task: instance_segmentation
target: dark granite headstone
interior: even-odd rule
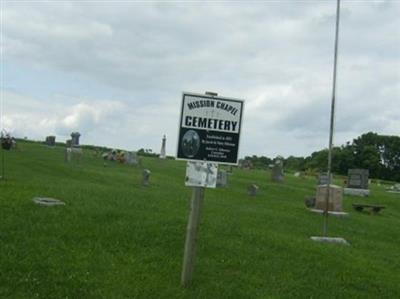
[[[328,183],[328,174],[326,173],[320,173],[318,177],[318,185],[327,185]],[[331,173],[331,183],[333,183],[333,176]]]
[[[56,138],[55,136],[47,136],[46,139],[45,143],[47,144],[45,145],[51,146],[55,146],[55,142]]]
[[[71,133],[71,140],[72,146],[79,146],[79,137],[81,136],[79,132],[75,132]]]
[[[369,170],[365,169],[349,169],[348,171],[347,188],[364,189],[368,189],[369,174]]]

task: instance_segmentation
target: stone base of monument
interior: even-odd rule
[[[328,215],[340,218],[341,217],[345,217],[349,215],[347,212],[332,211],[328,211]],[[311,208],[312,209],[309,209],[310,211],[315,213],[322,214],[324,213],[324,210]]]
[[[65,203],[60,200],[52,198],[46,198],[36,197],[32,199],[36,204],[43,206],[52,206],[61,205],[65,205]]]
[[[337,244],[350,246],[350,245],[345,239],[338,237],[327,237],[313,236],[311,237],[310,237],[313,241],[323,243],[333,243]]]
[[[345,188],[343,189],[344,195],[350,195],[364,197],[368,197],[369,195],[369,190],[367,189],[363,189],[349,188]]]

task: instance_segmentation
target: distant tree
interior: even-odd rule
[[[304,171],[305,169],[305,158],[303,157],[299,157],[289,156],[288,158],[284,160],[284,168],[292,170],[299,170]]]
[[[358,167],[366,168],[370,170],[371,177],[381,178],[383,179],[400,181],[400,137],[396,136],[378,135],[377,133],[369,132],[353,140],[352,146],[354,150],[355,158],[355,165]]]

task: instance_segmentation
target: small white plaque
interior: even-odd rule
[[[198,187],[216,188],[217,177],[218,171],[218,164],[214,163],[200,162],[194,162],[188,161],[186,168],[186,173],[185,186]]]

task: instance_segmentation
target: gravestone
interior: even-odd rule
[[[0,136],[1,141],[1,145],[2,149],[6,150],[10,150],[12,148],[12,144],[13,144],[11,136],[8,134],[3,134],[3,131]]]
[[[56,138],[55,136],[47,136],[46,139],[45,144],[48,146],[55,146],[55,142]]]
[[[223,170],[218,170],[217,176],[216,187],[220,187],[223,188],[227,186],[227,172]]]
[[[70,139],[66,140],[65,155],[65,162],[70,162],[73,160],[79,162],[80,162],[82,157],[83,153],[82,149],[79,146],[79,138],[80,134],[78,133],[72,133],[71,136],[75,136],[74,139]]]
[[[368,184],[369,178],[369,170],[365,169],[349,169],[348,172],[347,186],[344,190],[344,194],[346,195],[367,196],[369,195]]]
[[[314,208],[315,206],[316,198],[311,196],[307,196],[306,198],[305,196],[304,202],[307,208]]]
[[[396,184],[392,186],[391,187],[386,189],[387,192],[392,193],[400,193],[400,184]]]
[[[71,148],[67,147],[66,147],[64,151],[64,160],[65,162],[69,162],[71,161],[71,157],[72,153],[71,152]]]
[[[164,135],[162,139],[162,144],[159,158],[162,159],[166,159],[166,135]]]
[[[257,185],[253,184],[251,184],[250,186],[249,184],[247,191],[248,189],[248,194],[251,196],[256,196],[259,188]]]
[[[143,181],[142,182],[143,186],[148,186],[149,184],[150,177],[151,171],[147,169],[144,169],[142,174],[143,178]]]
[[[81,136],[79,132],[72,132],[71,135],[71,145],[74,146],[79,146],[79,137]]]
[[[342,188],[338,186],[334,185],[330,185],[329,200],[328,207],[328,211],[342,212],[342,207],[343,195]],[[315,208],[321,210],[325,210],[326,206],[326,201],[327,189],[328,191],[327,185],[318,185],[317,190],[315,202]]]
[[[132,165],[138,165],[138,159],[137,152],[133,151],[131,152],[125,152],[125,164]]]
[[[250,160],[240,159],[239,160],[239,168],[244,169],[252,169],[253,167],[253,165],[251,161]]]
[[[281,160],[276,160],[272,168],[271,177],[273,182],[277,182],[279,183],[283,182],[284,177],[283,172],[283,164]]]
[[[320,173],[318,177],[318,185],[327,185],[328,183],[328,174],[324,172],[325,173]],[[333,176],[331,172],[330,178],[331,180],[331,184],[333,181]]]
[[[348,172],[347,188],[366,189],[368,189],[368,184],[369,178],[368,180],[369,174],[369,170],[365,169],[349,169]]]
[[[66,204],[62,201],[57,199],[51,198],[40,197],[36,197],[31,200],[37,204],[43,206],[53,206],[60,205],[64,205]]]

